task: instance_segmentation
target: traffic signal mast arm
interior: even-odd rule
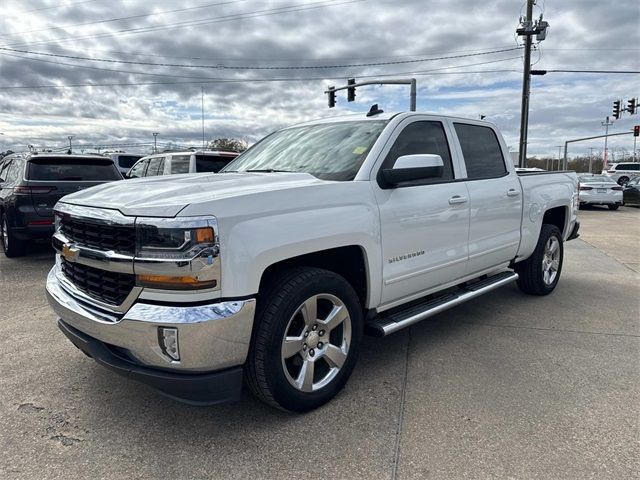
[[[324,93],[328,95],[329,101],[328,103],[330,108],[335,106],[335,92],[342,90],[350,90],[353,94],[353,98],[355,98],[355,88],[358,87],[370,85],[396,85],[401,84],[406,85],[410,85],[410,111],[416,111],[416,78],[408,78],[406,79],[394,79],[374,80],[355,83],[354,79],[350,79],[347,85],[339,87],[330,86]]]

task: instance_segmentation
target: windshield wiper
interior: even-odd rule
[[[244,171],[248,172],[265,173],[296,173],[294,172],[285,170],[269,169],[249,169]]]

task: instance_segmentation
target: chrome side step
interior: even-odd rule
[[[385,312],[365,324],[365,333],[379,337],[388,335],[448,309],[512,282],[518,279],[518,274],[512,271],[506,271],[487,278],[462,285],[455,291],[428,298],[418,303],[413,303],[408,307],[400,310],[395,309],[390,313]]]

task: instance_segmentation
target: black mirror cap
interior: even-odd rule
[[[400,169],[382,169],[382,178],[387,188],[391,188],[396,187],[406,182],[431,178],[438,178],[443,176],[444,168],[443,166],[433,166],[429,167],[404,168]]]

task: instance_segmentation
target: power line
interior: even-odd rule
[[[188,7],[151,13],[147,14],[142,14],[95,21],[81,23],[48,28],[22,31],[18,33],[14,33],[0,34],[0,37],[15,36],[21,36],[25,34],[56,30],[64,30],[69,28],[115,22],[127,20],[143,18],[153,16],[161,15],[169,13],[175,13],[229,4],[244,2],[248,0],[227,0],[227,1],[192,7]]]
[[[152,27],[129,28],[101,34],[82,36],[72,36],[37,42],[23,42],[6,45],[11,47],[27,45],[45,45],[70,41],[75,41],[87,39],[129,35],[135,34],[152,32],[190,26],[198,26],[259,17],[277,15],[283,13],[288,13],[342,5],[347,4],[363,2],[369,0],[345,0],[337,2],[334,0],[322,0],[303,4],[297,4],[261,10],[245,13],[228,15],[193,21],[186,21]]]
[[[535,71],[538,72],[567,73],[585,73],[608,74],[639,74],[640,71],[626,70],[581,70],[559,69],[547,69],[543,70],[539,70]],[[543,73],[538,73],[539,75]]]
[[[162,63],[146,62],[86,57],[82,56],[57,54],[10,48],[0,46],[0,50],[27,54],[32,55],[98,62],[161,67],[184,68],[195,68],[225,70],[295,70],[328,69],[383,66],[426,62],[431,61],[471,57],[520,50],[520,46],[482,52],[426,58],[406,60],[398,60],[383,62],[353,63],[328,65],[266,66],[238,66],[219,64],[215,65],[205,64],[184,64]]]
[[[61,8],[70,6],[95,2],[100,0],[81,0],[83,1],[79,1],[65,4],[55,5],[56,6],[43,7],[25,11],[19,12],[22,14],[34,12]]]

